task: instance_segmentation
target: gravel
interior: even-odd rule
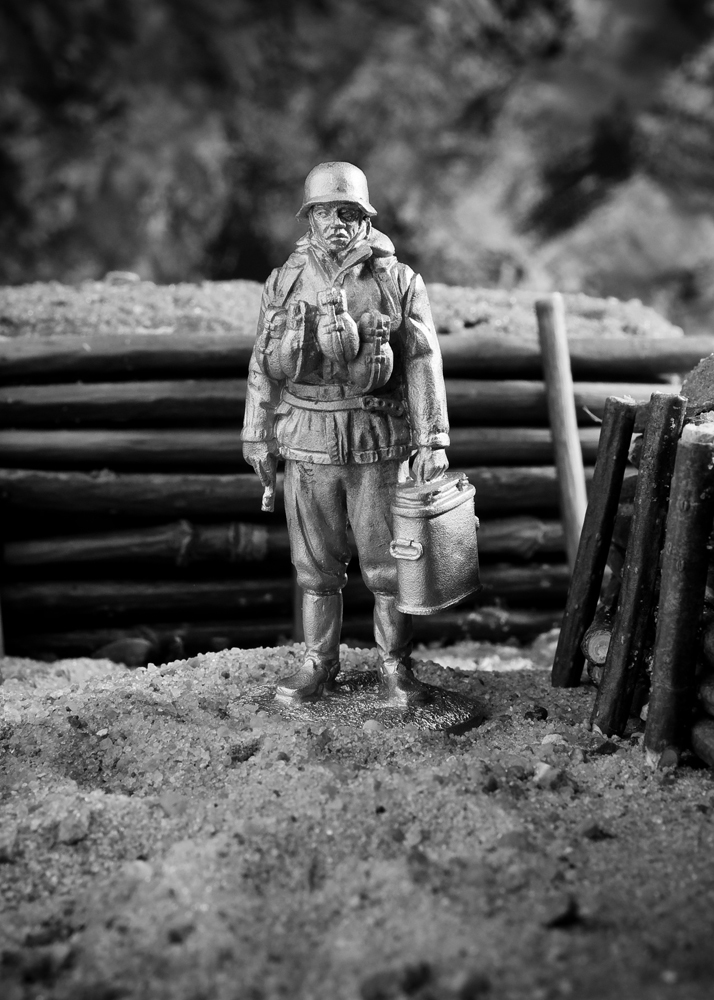
[[[638,731],[607,742],[587,728],[594,688],[551,689],[548,671],[557,637],[551,633],[527,648],[466,642],[443,652],[451,668],[436,667],[440,650],[422,649],[419,675],[485,702],[489,718],[461,737],[407,728],[317,724],[266,709],[270,685],[301,658],[301,646],[210,653],[163,666],[130,670],[102,659],[48,663],[3,659],[0,802],[0,974],[4,998],[108,998],[359,1000],[363,998],[613,998],[709,998],[714,974],[714,786],[710,772],[689,755],[661,771],[646,766]],[[375,651],[342,648],[347,667],[375,667]]]

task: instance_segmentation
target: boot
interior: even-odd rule
[[[383,690],[383,696],[388,703],[396,707],[408,707],[414,705],[427,703],[430,699],[429,689],[414,676],[411,665],[394,658],[385,658],[379,668],[379,672]]]
[[[296,701],[315,700],[320,697],[325,689],[331,690],[340,668],[339,659],[339,644],[342,619],[342,592],[326,595],[304,592],[302,599],[302,615],[306,649],[306,655],[302,666],[292,674],[279,680],[276,690],[276,697],[283,701]]]
[[[308,657],[298,670],[279,681],[276,688],[276,699],[283,701],[308,701],[320,698],[326,685],[331,684],[339,669],[338,664],[331,667],[318,665],[314,659]]]

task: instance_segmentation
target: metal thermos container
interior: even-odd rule
[[[446,608],[481,588],[477,544],[478,520],[475,515],[474,502],[475,490],[464,475],[450,474],[437,480],[425,483],[410,481],[399,485],[391,508],[393,519],[393,539],[389,551],[397,561],[398,579],[397,607],[402,612],[414,614],[429,614]]]

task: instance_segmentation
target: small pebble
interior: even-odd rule
[[[556,788],[563,782],[564,774],[562,770],[542,761],[536,764],[534,775],[534,783],[539,787],[545,789],[552,790]]]
[[[89,832],[91,813],[86,806],[82,805],[68,811],[60,821],[57,836],[57,842],[70,845],[77,843],[85,839]]]
[[[0,827],[0,863],[9,863],[15,860],[17,850],[18,827],[14,824],[9,823]]]
[[[574,896],[567,894],[562,894],[551,899],[545,904],[541,920],[542,925],[549,928],[565,928],[578,923],[581,919],[577,900]]]
[[[667,768],[678,766],[679,758],[677,750],[673,747],[667,747],[660,756],[657,766],[660,770]]]
[[[586,820],[579,828],[580,835],[587,839],[597,842],[614,838],[615,835],[596,822]]]
[[[456,993],[458,1000],[479,1000],[490,993],[492,985],[488,976],[482,972],[477,970],[467,974],[464,980],[458,985]]]
[[[541,721],[545,721],[548,717],[548,710],[543,706],[535,704],[524,713],[524,717],[526,720]]]
[[[375,719],[367,719],[363,724],[362,729],[366,732],[381,732],[384,728],[381,722]]]

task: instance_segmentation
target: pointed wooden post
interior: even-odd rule
[[[634,502],[634,512],[627,549],[622,582],[609,650],[590,723],[607,735],[621,734],[626,726],[638,673],[642,667],[648,630],[651,625],[655,602],[655,590],[669,497],[669,491],[678,439],[683,423],[686,399],[682,396],[654,392],[651,399]]]
[[[571,687],[579,684],[584,662],[581,644],[585,633],[592,621],[596,609],[616,517],[620,492],[626,466],[629,447],[637,410],[634,400],[610,396],[606,402],[589,502],[585,516],[552,670],[552,684],[556,687]]]
[[[695,698],[695,672],[699,656],[700,629],[710,552],[707,546],[714,518],[714,427],[689,425],[684,428],[677,452],[667,521],[662,566],[658,618],[652,670],[652,688],[644,741],[647,754],[654,763],[661,752],[671,745],[683,750],[688,744]]]
[[[552,433],[567,557],[571,573],[574,567],[587,504],[584,469],[578,430],[563,301],[560,293],[555,293],[548,298],[537,300],[536,309],[550,425]]]

